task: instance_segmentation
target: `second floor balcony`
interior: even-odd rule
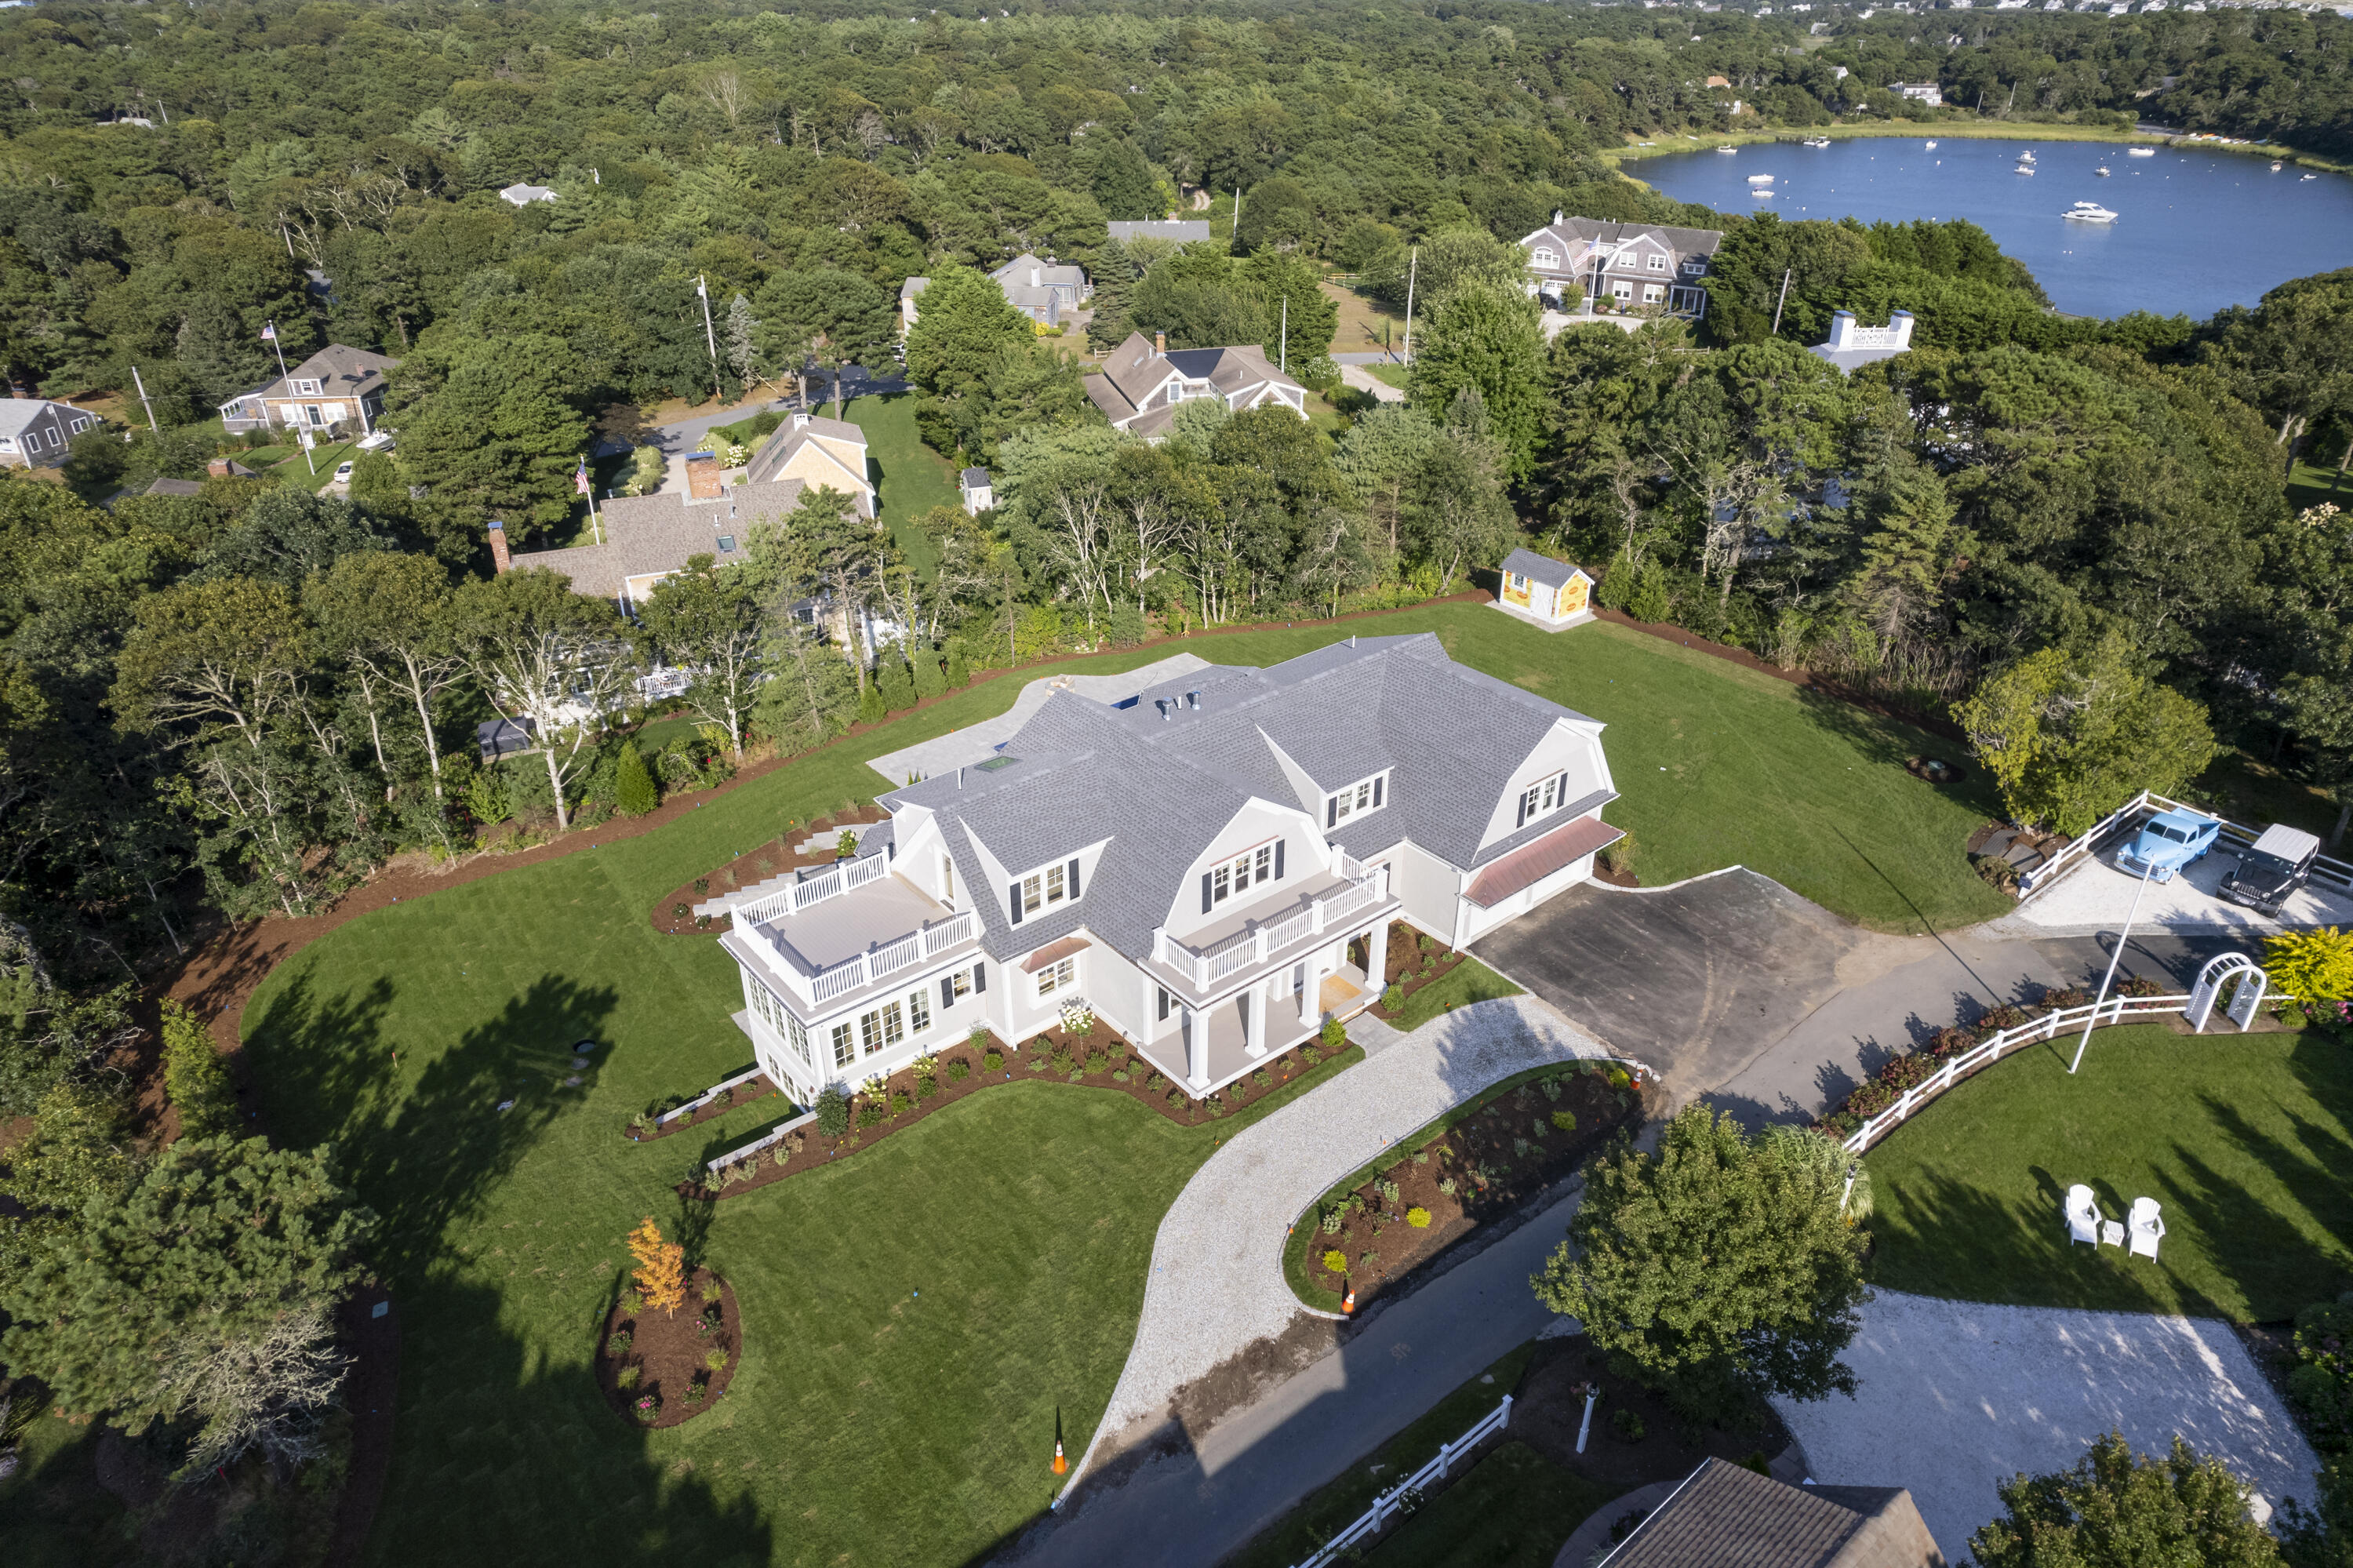
[[[1367,867],[1337,851],[1333,867],[1273,897],[1245,904],[1184,940],[1173,937],[1163,927],[1155,932],[1153,964],[1173,974],[1197,995],[1206,995],[1230,980],[1295,959],[1301,953],[1345,930],[1392,912],[1388,865]]]
[[[885,857],[878,855],[846,863],[735,910],[736,933],[765,963],[807,1022],[857,1002],[864,992],[976,947],[982,931],[973,910],[954,911],[888,871]]]

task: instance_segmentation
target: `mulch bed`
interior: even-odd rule
[[[743,1193],[842,1158],[987,1087],[1033,1077],[1122,1093],[1178,1125],[1197,1125],[1219,1118],[1273,1092],[1327,1059],[1314,1042],[1271,1058],[1250,1075],[1202,1100],[1194,1100],[1131,1051],[1129,1043],[1099,1020],[1085,1036],[1071,1037],[1059,1025],[1030,1039],[1019,1052],[1007,1052],[992,1034],[984,1049],[966,1043],[941,1050],[928,1092],[913,1066],[891,1075],[881,1104],[861,1089],[855,1097],[852,1128],[840,1139],[827,1139],[811,1125],[734,1170],[751,1166],[753,1173],[714,1190],[695,1182],[681,1183],[676,1191],[695,1202]],[[985,1052],[999,1055],[998,1066],[987,1066]]]
[[[1305,1248],[1308,1277],[1335,1292],[1352,1286],[1359,1311],[1382,1296],[1408,1291],[1418,1273],[1479,1229],[1514,1213],[1624,1127],[1638,1124],[1646,1112],[1642,1086],[1614,1086],[1602,1074],[1566,1068],[1496,1095],[1419,1152],[1406,1154],[1352,1190],[1337,1233],[1324,1233],[1322,1212],[1301,1222],[1312,1227]],[[1346,1258],[1343,1275],[1325,1270],[1321,1258],[1335,1249]],[[1568,1112],[1576,1120],[1570,1129],[1556,1128],[1549,1119],[1555,1112]],[[1415,1207],[1429,1213],[1427,1227],[1413,1226],[1407,1217]],[[1378,1186],[1384,1179],[1397,1184],[1395,1200],[1387,1199]],[[1545,1091],[1550,1083],[1561,1086],[1556,1099]]]
[[[1788,1446],[1791,1436],[1769,1406],[1759,1401],[1746,1427],[1690,1430],[1657,1393],[1608,1371],[1608,1357],[1581,1334],[1541,1341],[1516,1391],[1508,1431],[1556,1463],[1621,1493],[1660,1481],[1681,1480],[1710,1456],[1731,1462],[1768,1461]],[[1599,1387],[1584,1455],[1575,1452],[1588,1383]],[[1638,1425],[1619,1423],[1620,1412],[1628,1412]]]
[[[735,1294],[732,1287],[707,1269],[697,1269],[687,1284],[685,1302],[672,1313],[627,1310],[631,1298],[626,1295],[607,1315],[598,1341],[595,1373],[611,1408],[630,1425],[659,1428],[679,1425],[717,1404],[741,1363],[744,1340]],[[631,1340],[619,1356],[612,1354],[616,1334],[628,1332]],[[657,1412],[649,1421],[639,1412],[640,1400],[658,1400]],[[725,1352],[724,1365],[714,1372],[705,1360],[714,1351]],[[720,1313],[715,1326],[708,1314],[715,1293]],[[638,1374],[626,1388],[621,1381],[632,1368]],[[699,1385],[704,1392],[699,1400],[688,1396]]]
[[[764,1073],[707,1104],[691,1116],[678,1118],[666,1124],[649,1123],[642,1127],[633,1123],[626,1129],[632,1141],[646,1142],[656,1141],[709,1120],[723,1116],[734,1107],[783,1092]]]
[[[1631,869],[1610,864],[1605,861],[1597,858],[1591,874],[1592,880],[1620,888],[1639,888],[1641,885],[1638,874]]]
[[[714,938],[732,930],[732,916],[698,919],[691,915],[693,906],[713,895],[775,877],[788,870],[822,868],[837,863],[839,831],[856,831],[888,819],[888,812],[869,804],[855,810],[820,817],[804,826],[791,828],[783,837],[740,854],[705,875],[694,878],[651,904],[648,916],[657,932]],[[793,844],[814,837],[821,842],[805,853],[794,853]]]
[[[1402,989],[1401,1001],[1409,1001],[1418,991],[1444,978],[1467,959],[1468,954],[1452,948],[1400,920],[1392,922],[1386,947],[1384,987],[1394,985]],[[1392,1010],[1383,1001],[1377,1001],[1369,1011],[1384,1022],[1398,1015],[1404,1009]]]

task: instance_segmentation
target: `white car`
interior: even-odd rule
[[[347,461],[338,465],[332,475],[332,482],[348,485],[353,476],[354,466],[353,461]]]

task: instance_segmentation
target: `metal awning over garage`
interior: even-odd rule
[[[1482,870],[1465,891],[1466,898],[1480,908],[1491,908],[1547,875],[1622,838],[1623,831],[1593,817],[1581,818],[1504,856]]]

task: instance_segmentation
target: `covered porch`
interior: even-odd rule
[[[1316,1034],[1328,1018],[1350,1019],[1377,1001],[1380,992],[1371,977],[1385,969],[1386,918],[1229,994],[1197,1006],[1179,1001],[1167,1022],[1137,1047],[1162,1073],[1196,1097],[1208,1094]]]

